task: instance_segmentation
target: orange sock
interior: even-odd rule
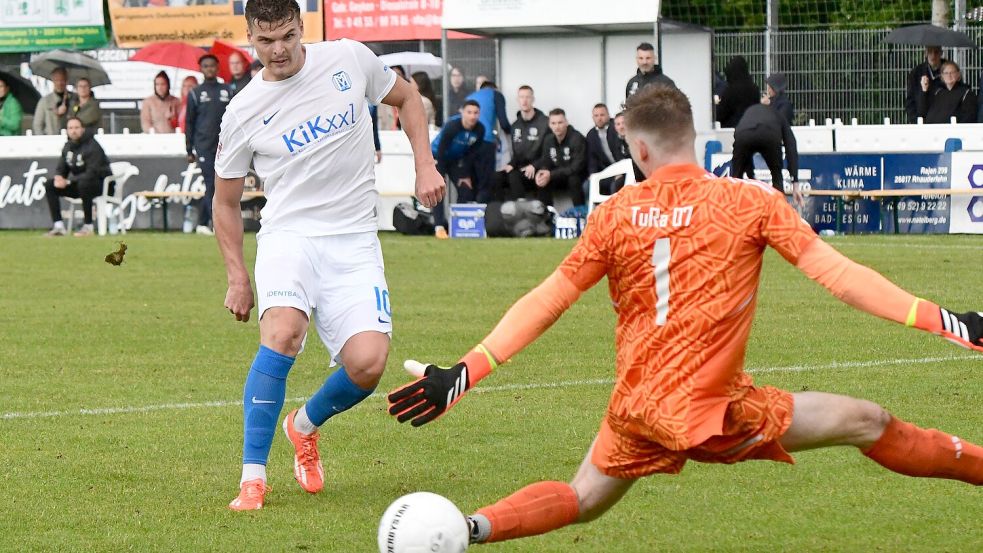
[[[976,485],[983,485],[983,447],[971,443],[934,429],[924,429],[892,417],[881,438],[864,454],[879,464],[895,472],[909,476],[953,479]]]
[[[579,515],[579,501],[573,488],[567,483],[548,481],[535,483],[524,488],[490,506],[479,509],[476,513],[486,517],[490,523],[491,532],[486,542],[501,541],[537,535],[561,528],[575,522]]]

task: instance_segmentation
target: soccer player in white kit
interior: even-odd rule
[[[415,155],[417,196],[425,206],[434,206],[444,195],[444,182],[436,170],[430,150],[427,125],[421,97],[360,42],[341,40],[302,45],[303,25],[296,0],[250,0],[245,9],[248,36],[265,68],[235,96],[224,115],[216,159],[215,230],[227,270],[228,288],[225,305],[238,321],[248,321],[255,300],[243,255],[243,230],[239,203],[250,162],[264,182],[267,203],[262,211],[255,270],[261,343],[244,385],[244,431],[243,466],[239,496],[228,505],[233,510],[262,509],[266,493],[266,462],[284,400],[286,376],[302,346],[311,321],[339,367],[303,406],[287,414],[282,427],[295,449],[294,477],[305,491],[315,494],[323,488],[324,474],[317,447],[318,429],[329,417],[347,410],[371,394],[381,377],[388,356],[392,315],[377,230],[373,140],[367,101],[396,106]]]

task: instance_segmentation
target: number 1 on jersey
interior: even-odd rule
[[[660,238],[655,241],[652,258],[652,263],[655,283],[656,305],[656,324],[663,327],[666,323],[669,308],[670,288],[669,266],[671,258],[670,243],[670,238]]]

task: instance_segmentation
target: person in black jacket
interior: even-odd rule
[[[54,179],[45,183],[46,197],[53,224],[46,236],[65,236],[66,230],[62,218],[59,199],[63,196],[82,199],[84,223],[74,236],[88,236],[93,234],[93,199],[102,194],[103,179],[110,174],[109,161],[104,151],[91,133],[86,132],[79,118],[72,116],[67,121],[67,130],[68,140],[63,148],[55,173]]]
[[[761,103],[769,105],[774,109],[792,126],[794,119],[794,109],[793,105],[786,94],[787,82],[787,77],[783,74],[777,73],[769,76],[766,80],[766,94],[762,96]]]
[[[784,194],[782,167],[782,146],[784,145],[789,170],[793,183],[793,200],[796,205],[802,205],[802,199],[797,180],[798,170],[798,157],[796,140],[788,122],[772,108],[763,104],[757,104],[748,108],[735,129],[731,175],[736,178],[754,177],[753,157],[756,152],[761,154],[771,172],[773,187]]]
[[[609,111],[606,105],[602,103],[597,103],[592,110],[592,118],[594,125],[585,137],[587,150],[587,171],[588,175],[602,171],[610,165],[617,161],[614,154],[616,148],[612,148],[611,131],[611,123]]]
[[[734,128],[741,119],[746,109],[751,106],[759,104],[760,100],[760,90],[751,78],[748,62],[743,56],[735,56],[730,61],[725,70],[727,81],[727,87],[722,95],[716,113],[716,121],[720,122],[723,128]]]
[[[638,68],[635,76],[630,79],[626,86],[626,99],[644,88],[651,85],[660,85],[676,87],[674,81],[663,73],[661,66],[655,62],[655,49],[653,45],[647,42],[643,42],[636,48],[636,63]]]
[[[552,134],[546,138],[543,147],[543,156],[536,163],[535,183],[538,188],[537,199],[548,205],[553,205],[554,190],[558,188],[566,188],[575,207],[585,205],[583,183],[586,177],[586,142],[584,136],[570,126],[563,109],[557,108],[549,112],[549,123]]]
[[[977,99],[976,95],[969,86],[962,82],[959,66],[955,62],[947,61],[942,64],[942,73],[943,87],[933,88],[928,76],[922,76],[921,83],[921,92],[917,99],[918,114],[926,124],[949,124],[952,117],[956,117],[958,123],[975,123],[977,119]]]
[[[205,80],[188,95],[186,122],[186,139],[187,157],[190,164],[197,161],[206,189],[205,194],[200,202],[196,233],[210,235],[214,234],[210,227],[212,198],[214,194],[214,166],[222,118],[233,93],[229,85],[217,82],[218,59],[209,53],[199,58],[199,66]]]
[[[941,72],[942,64],[948,60],[942,59],[942,50],[940,46],[925,46],[925,61],[914,67],[908,74],[905,102],[905,108],[909,124],[917,123],[918,111],[918,98],[922,91],[921,84],[923,76],[927,76],[930,84],[930,91],[943,86]]]
[[[549,119],[543,112],[534,107],[535,101],[534,90],[529,85],[523,85],[518,89],[517,100],[520,108],[512,125],[512,160],[505,168],[508,191],[506,195],[508,200],[517,200],[525,197],[527,191],[536,189],[535,182],[535,163],[541,158],[545,139],[550,134]]]

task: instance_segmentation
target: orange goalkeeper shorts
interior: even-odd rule
[[[721,435],[713,436],[696,447],[679,451],[671,450],[656,442],[644,437],[614,430],[605,417],[593,447],[591,462],[605,475],[625,479],[634,479],[656,473],[678,474],[689,459],[701,462],[729,464],[747,460],[769,460],[790,463],[795,462],[778,441],[792,423],[793,398],[791,393],[770,386],[748,388],[746,394],[728,405]]]

